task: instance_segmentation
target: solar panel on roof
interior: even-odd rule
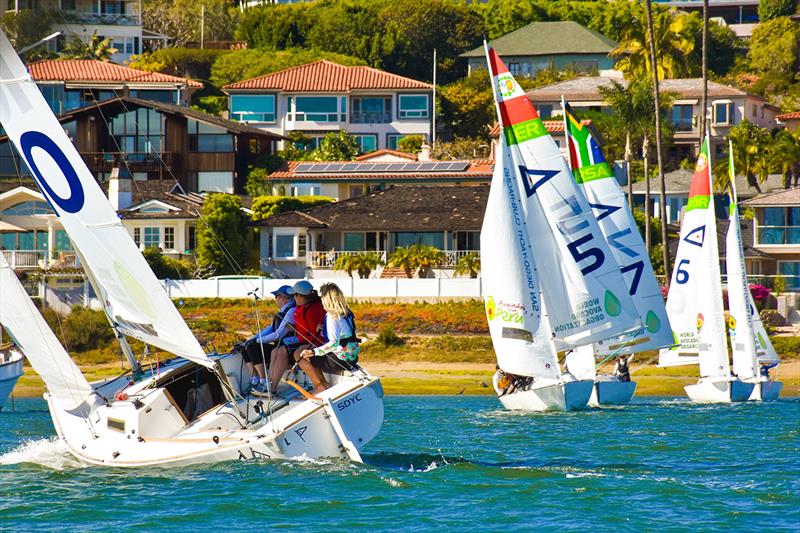
[[[390,170],[391,165],[384,163],[380,163],[382,164],[374,164],[372,170],[374,172],[384,172]]]
[[[312,164],[307,163],[303,163],[298,165],[295,171],[297,173],[307,173],[311,172],[314,165]]]
[[[468,168],[469,164],[468,162],[462,161],[458,161],[456,162],[452,162],[449,168],[450,171],[464,171]]]
[[[340,170],[342,172],[351,172],[355,171],[359,169],[360,165],[355,163],[349,163],[342,165],[342,166]]]
[[[418,166],[418,171],[423,172],[429,172],[436,171],[438,163],[428,162],[424,162],[426,163],[420,163]]]

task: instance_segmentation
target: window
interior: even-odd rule
[[[398,150],[398,144],[399,140],[405,136],[401,134],[395,134],[389,133],[391,134],[387,134],[387,141],[386,145],[387,149]]]
[[[800,244],[800,207],[769,207],[763,209],[763,223],[757,227],[758,244],[771,245],[796,245]]]
[[[154,247],[158,247],[161,241],[160,234],[160,227],[144,227],[144,248]]]
[[[64,10],[73,10],[73,12],[76,8],[76,1],[74,0],[61,0],[61,9]]]
[[[299,121],[330,122],[339,122],[339,109],[338,111],[339,98],[334,96],[324,97],[294,96],[289,98],[289,120]]]
[[[459,231],[452,234],[451,233],[452,239],[450,248],[461,251],[480,250],[480,232],[474,231]]]
[[[222,128],[210,125],[191,119],[188,120],[189,145],[190,152],[201,152],[224,153],[234,151],[234,140],[233,135]]]
[[[730,102],[714,102],[714,123],[717,125],[730,125],[734,124],[733,115],[733,104]]]
[[[553,104],[542,104],[537,107],[537,111],[541,119],[546,119],[552,117],[553,108]]]
[[[573,68],[578,72],[589,72],[598,70],[599,66],[599,62],[595,60],[582,60],[573,62]]]
[[[187,246],[185,252],[189,253],[193,252],[196,247],[196,226],[188,226],[187,231]]]
[[[758,105],[754,104],[752,106],[752,117],[757,118],[757,106]]]
[[[377,135],[366,135],[354,134],[355,137],[359,144],[362,153],[371,152],[377,150]]]
[[[349,188],[349,198],[355,198],[365,194],[365,186],[361,185],[350,185]]]
[[[778,261],[778,272],[785,280],[787,289],[793,290],[800,289],[800,262],[794,261]]]
[[[141,108],[114,116],[111,120],[111,132],[114,138],[106,148],[110,153],[121,151],[128,155],[128,161],[141,162],[148,158],[147,154],[162,153],[164,126],[164,117],[156,111],[148,108]]]
[[[231,95],[231,118],[238,121],[259,122],[271,123],[276,121],[276,112],[275,108],[276,98],[273,94],[266,95]]]
[[[414,118],[428,118],[429,114],[428,106],[429,107],[428,95],[405,95],[401,94],[399,97],[399,118],[403,119]]]
[[[275,234],[275,258],[290,258],[294,257],[294,234]]]
[[[46,202],[36,201],[26,201],[15,204],[1,212],[0,213],[5,216],[22,216],[45,215],[52,214],[53,212],[50,207]]]
[[[178,100],[178,91],[164,90],[131,90],[131,96],[145,100],[160,102],[171,104],[176,104]]]
[[[366,124],[389,123],[392,121],[391,107],[391,97],[375,96],[377,97],[356,97],[352,98],[352,111],[350,117],[350,122],[356,124]]]
[[[73,249],[70,241],[65,230],[56,230],[55,233],[55,243],[54,243],[56,251],[70,251]]]
[[[197,192],[220,192],[233,194],[233,172],[225,171],[203,171],[197,173]]]
[[[141,248],[141,229],[137,227],[135,228],[134,229],[134,242],[137,247],[137,248]]]
[[[685,105],[674,105],[672,108],[672,122],[675,126],[675,131],[682,132],[688,132],[693,130],[693,106],[689,104]]]
[[[306,254],[306,247],[307,237],[305,232],[300,232],[298,235],[298,256],[303,258]]]
[[[364,233],[353,233],[346,232],[344,235],[344,251],[363,251],[365,248],[365,237]]]
[[[171,250],[175,249],[175,227],[164,227],[164,249]]]
[[[444,249],[444,232],[399,232],[394,234],[395,246],[407,246],[419,244],[435,247],[439,249]]]
[[[518,76],[519,75],[521,71],[520,64],[519,62],[509,62],[508,65],[508,69],[510,73],[514,76]]]

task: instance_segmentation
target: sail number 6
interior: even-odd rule
[[[682,259],[678,264],[676,268],[676,282],[679,284],[686,284],[690,278],[689,271],[682,269],[682,265],[690,265],[690,259]]]

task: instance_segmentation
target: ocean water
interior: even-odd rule
[[[698,529],[800,531],[800,398],[771,403],[718,406],[693,405],[683,399],[639,399],[627,407],[571,413],[522,414],[503,410],[494,397],[386,397],[386,420],[381,434],[362,451],[366,464],[358,465],[342,461],[269,461],[233,462],[173,469],[124,470],[82,466],[57,443],[43,400],[16,400],[15,410],[0,411],[0,531],[60,530],[78,531],[185,530],[252,531],[268,528],[298,531],[407,530],[694,530]]]

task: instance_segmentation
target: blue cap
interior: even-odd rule
[[[290,289],[288,290],[288,294],[293,295],[297,294],[304,295],[310,295],[314,289],[312,284],[306,280],[300,280]]]
[[[281,294],[287,296],[291,295],[290,290],[291,292],[291,287],[288,285],[284,285],[271,292],[275,297],[276,295]]]

